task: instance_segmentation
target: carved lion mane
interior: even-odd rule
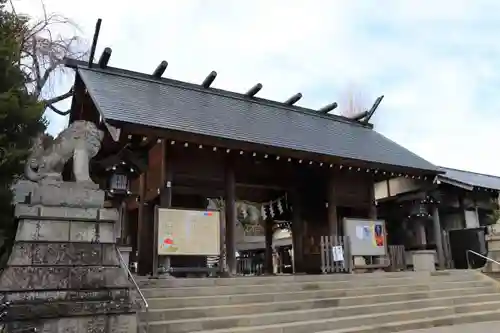
[[[62,172],[65,164],[73,157],[73,171],[77,182],[83,183],[94,184],[90,178],[89,171],[89,160],[97,154],[101,146],[101,142],[104,136],[104,132],[98,129],[94,123],[87,121],[75,121],[59,134],[55,140],[47,140],[47,136],[43,134],[36,139],[31,151],[30,156],[25,166],[25,175],[27,179],[37,182],[48,178],[58,181],[62,180]]]

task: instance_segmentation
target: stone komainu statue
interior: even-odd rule
[[[89,165],[90,159],[96,155],[100,149],[102,140],[104,136],[104,132],[98,129],[94,123],[80,120],[72,123],[53,140],[47,140],[47,136],[41,135],[37,138],[32,148],[30,157],[27,161],[25,168],[25,175],[27,179],[35,182],[39,182],[44,180],[55,181],[62,181],[62,172],[65,164],[73,157],[73,172],[77,183],[86,187],[96,187],[96,185],[91,179],[89,173]]]

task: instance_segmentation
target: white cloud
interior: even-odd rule
[[[219,71],[215,86],[236,91],[244,91],[258,81],[265,85],[260,96],[282,101],[299,90],[305,95],[299,104],[315,108],[332,101],[345,100],[344,91],[351,86],[362,87],[362,93],[370,102],[382,93],[386,96],[375,117],[376,127],[382,133],[436,164],[500,175],[494,148],[497,129],[500,125],[500,115],[496,110],[500,101],[491,88],[500,82],[500,75],[495,69],[499,67],[500,45],[497,40],[500,18],[500,3],[496,1],[333,1],[207,1],[172,0],[156,1],[87,1],[84,6],[65,0],[45,0],[47,10],[61,13],[74,19],[90,40],[98,16],[104,18],[99,42],[98,53],[106,46],[112,47],[111,65],[139,71],[151,72],[162,59],[170,62],[165,76],[199,83],[212,70]],[[18,10],[36,14],[38,0],[16,0]]]

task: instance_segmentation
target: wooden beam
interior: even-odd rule
[[[283,191],[287,190],[290,188],[286,179],[275,179],[263,180],[260,182],[245,181],[235,182],[235,188],[248,188],[268,190]],[[175,178],[177,181],[175,182],[190,182],[194,181],[219,183],[223,183],[224,179],[216,177],[200,177],[196,175],[184,174],[176,173]]]
[[[152,75],[153,77],[157,78],[161,78],[161,77],[165,71],[168,65],[168,62],[164,60],[157,66],[157,67],[154,71]]]
[[[253,97],[262,89],[263,85],[260,83],[258,83],[251,88],[245,94],[246,96]]]
[[[98,64],[99,68],[104,69],[106,68],[110,59],[110,57],[112,53],[112,49],[108,47],[106,47],[101,55],[100,60],[99,58]]]
[[[94,57],[97,44],[98,38],[102,21],[101,17],[100,19],[99,17],[96,23],[94,35],[89,57],[88,66],[90,68],[92,68],[93,64]]]
[[[381,102],[384,97],[384,95],[383,95],[379,97],[378,97],[374,103],[371,109],[369,110],[367,115],[365,119],[364,118],[364,122],[369,122],[369,121],[377,109]]]
[[[289,105],[291,105],[290,106],[294,104],[302,98],[302,94],[300,93],[298,93],[292,96],[284,102],[284,104]]]
[[[339,106],[338,105],[336,102],[333,102],[333,103],[326,105],[318,110],[319,113],[326,114],[335,109]]]
[[[205,88],[209,88],[215,79],[217,75],[217,72],[213,71],[203,80],[202,86]]]
[[[357,121],[359,121],[368,116],[369,112],[370,111],[366,111],[362,112],[353,116],[349,118]]]

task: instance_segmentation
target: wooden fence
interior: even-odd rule
[[[389,267],[391,271],[399,271],[406,270],[407,266],[405,258],[405,249],[404,245],[389,245],[388,248],[388,255],[390,262],[390,263]]]
[[[350,254],[350,245],[348,236],[321,236],[320,239],[321,267],[322,274],[331,273],[350,273],[352,270],[352,257]]]

